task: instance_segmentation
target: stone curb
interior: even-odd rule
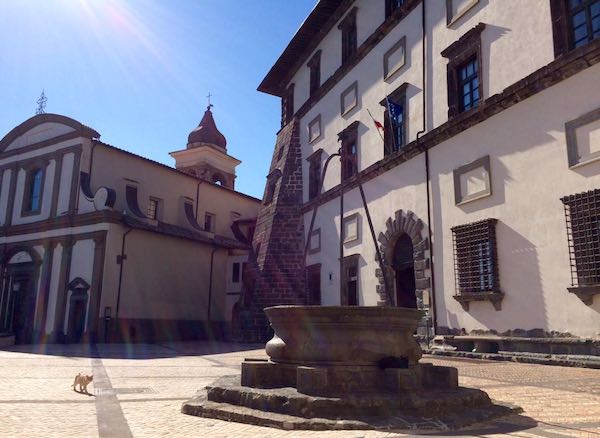
[[[541,354],[531,353],[519,353],[515,352],[505,353],[480,353],[464,351],[424,350],[424,353],[434,356],[456,357],[487,360],[504,361],[542,365],[546,365],[600,369],[600,357],[590,356],[562,355]]]

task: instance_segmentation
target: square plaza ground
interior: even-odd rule
[[[154,345],[143,344],[131,345],[114,344],[92,347],[79,345],[19,346],[0,351],[0,437],[144,437],[168,436],[181,437],[360,437],[394,437],[407,435],[397,432],[353,431],[287,431],[183,415],[180,411],[181,404],[203,388],[222,376],[240,374],[240,362],[245,358],[266,358],[261,345],[240,345],[220,343],[197,342]],[[586,437],[600,437],[600,370],[463,359],[437,358],[425,356],[424,361],[458,368],[461,385],[484,389],[493,399],[522,406],[524,413],[465,431],[441,434],[445,436]],[[77,372],[94,373],[94,385],[89,385],[94,397],[74,393],[70,387]]]

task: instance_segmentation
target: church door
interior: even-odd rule
[[[14,333],[16,343],[30,343],[32,339],[35,309],[35,292],[32,279],[34,271],[34,267],[30,264],[20,264],[20,266],[8,268],[7,276],[2,293],[2,308],[0,313],[3,332]]]
[[[74,292],[71,297],[69,309],[68,330],[68,338],[69,342],[78,343],[82,341],[85,329],[85,325],[87,305],[87,293],[83,293],[79,294]]]
[[[415,274],[414,269],[413,246],[410,237],[405,233],[399,237],[394,247],[393,266],[395,274],[396,298],[396,303],[398,307],[417,308],[416,295]]]

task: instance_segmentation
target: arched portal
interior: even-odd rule
[[[36,287],[41,259],[33,249],[25,248],[16,248],[4,258],[2,269],[2,287],[0,291],[0,332],[14,334],[16,343],[28,343],[32,342],[34,323],[36,296]]]
[[[394,280],[396,305],[400,307],[417,308],[414,262],[413,254],[414,250],[411,238],[404,232],[396,241],[393,252],[392,267],[394,271]]]

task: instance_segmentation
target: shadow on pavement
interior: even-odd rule
[[[538,422],[527,416],[520,414],[516,414],[501,418],[459,430],[446,432],[424,433],[418,435],[433,437],[484,437],[488,435],[503,435],[536,428],[538,426]]]
[[[5,351],[44,355],[70,357],[93,358],[129,359],[140,359],[171,358],[185,356],[197,356],[240,352],[256,350],[264,350],[264,344],[231,343],[212,341],[196,341],[194,342],[165,342],[157,344],[137,343],[83,344],[23,344],[4,348],[0,351]]]

